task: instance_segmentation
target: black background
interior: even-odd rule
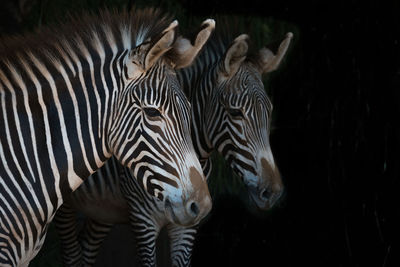
[[[400,254],[398,230],[399,220],[399,127],[400,88],[399,71],[400,3],[378,1],[226,1],[188,1],[187,6],[195,13],[205,13],[209,10],[263,16],[289,21],[299,27],[300,33],[284,69],[271,79],[276,128],[271,137],[273,150],[283,176],[288,191],[283,205],[265,217],[256,216],[249,212],[237,198],[222,198],[217,200],[210,220],[203,226],[194,255],[193,266],[307,266],[400,266],[398,260]]]
[[[228,13],[269,17],[290,22],[298,27],[299,35],[295,37],[294,46],[286,59],[285,68],[272,76],[270,89],[273,93],[275,118],[271,141],[274,154],[282,174],[287,191],[285,199],[280,206],[266,215],[250,210],[241,199],[227,195],[216,197],[211,215],[201,226],[193,257],[193,266],[397,266],[400,253],[398,230],[400,197],[399,164],[400,72],[399,61],[400,23],[400,2],[392,1],[256,1],[252,0],[212,1],[178,1],[188,10],[188,14],[201,15]],[[3,33],[18,31],[20,27],[5,7],[1,12],[1,29]]]

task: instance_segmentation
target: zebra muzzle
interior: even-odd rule
[[[190,174],[191,188],[189,192],[185,192],[186,197],[181,198],[177,199],[172,199],[167,197],[165,201],[165,213],[168,220],[173,223],[183,226],[190,226],[198,224],[210,211],[212,207],[212,203],[207,184],[203,175],[197,171],[194,167],[190,167]]]

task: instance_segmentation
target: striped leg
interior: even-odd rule
[[[83,266],[93,266],[96,261],[96,258],[100,249],[102,243],[111,229],[114,224],[105,223],[97,221],[91,219],[87,219],[83,232],[81,236],[81,242],[83,258]]]
[[[158,227],[154,224],[148,223],[150,222],[143,220],[138,219],[140,218],[131,219],[131,225],[133,229],[136,238],[137,248],[137,252],[140,260],[141,266],[146,267],[156,267],[156,240],[159,233]]]
[[[129,172],[122,175],[121,191],[124,195],[129,208],[129,222],[135,237],[140,266],[147,267],[156,267],[156,241],[161,228],[157,222],[157,214],[161,211],[157,210],[156,203],[153,203],[154,199],[141,188],[138,183],[133,180],[128,179]]]
[[[77,229],[77,220],[76,215],[77,213],[75,209],[65,203],[59,209],[54,219],[55,225],[58,231],[62,249],[63,261],[63,266],[80,266],[81,261],[82,257],[82,249],[80,245],[78,240]]]
[[[193,247],[197,231],[197,227],[182,227],[177,225],[169,224],[168,227],[168,233],[170,240],[171,253],[172,265],[174,267],[186,267],[191,265],[191,260]]]

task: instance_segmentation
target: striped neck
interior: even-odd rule
[[[85,15],[80,18],[75,18],[71,24],[60,25],[57,29],[45,28],[39,33],[2,40],[0,44],[0,92],[4,99],[4,114],[26,114],[26,116],[15,117],[15,127],[8,125],[8,136],[18,136],[19,140],[28,140],[21,143],[21,149],[27,151],[22,161],[28,162],[26,170],[21,167],[20,173],[28,172],[30,177],[48,177],[45,183],[55,183],[56,192],[52,199],[58,199],[56,206],[61,204],[63,196],[76,189],[86,177],[97,170],[111,155],[108,136],[115,115],[118,111],[118,106],[124,84],[121,78],[123,59],[129,50],[136,47],[152,36],[157,34],[165,28],[168,22],[163,16],[156,22],[152,18],[160,12],[151,9],[135,13],[134,15],[126,13],[120,14],[104,11],[99,16]]]

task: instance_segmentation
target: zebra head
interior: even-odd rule
[[[244,34],[237,37],[228,48],[218,64],[216,74],[217,90],[209,105],[216,108],[209,109],[205,121],[210,122],[206,129],[209,139],[214,147],[224,156],[234,170],[243,180],[249,191],[250,197],[260,209],[269,209],[275,204],[282,194],[284,188],[278,168],[275,163],[269,141],[272,105],[266,93],[262,80],[262,75],[276,69],[287,50],[292,35],[290,32],[281,44],[276,55],[267,48],[262,48],[256,55],[248,56],[248,36]]]
[[[141,44],[128,52],[123,60],[122,71],[124,75],[121,82],[123,89],[119,97],[115,115],[109,137],[109,143],[113,153],[122,164],[128,167],[133,175],[148,193],[164,203],[166,214],[170,221],[182,225],[188,225],[195,224],[210,211],[212,204],[206,181],[192,143],[190,131],[191,125],[190,104],[184,94],[177,79],[175,70],[189,65],[207,40],[215,26],[215,21],[206,19],[193,45],[186,39],[181,37],[175,38],[176,21],[172,22],[155,40],[146,40]]]

